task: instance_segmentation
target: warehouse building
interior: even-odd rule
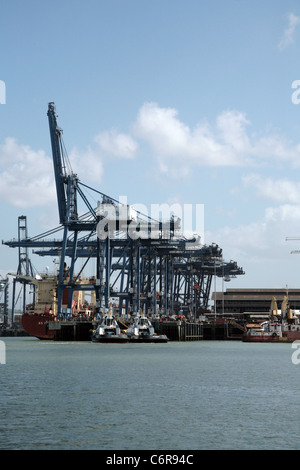
[[[280,289],[258,289],[255,288],[251,289],[228,289],[224,292],[212,292],[212,299],[216,304],[215,310],[217,314],[232,314],[255,313],[269,313],[272,299],[274,296],[276,299],[278,308],[280,311],[284,296],[288,296],[289,305],[292,310],[300,310],[300,289],[288,289],[284,288]]]

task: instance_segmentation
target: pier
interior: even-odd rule
[[[91,331],[93,328],[93,321],[80,321],[69,320],[65,321],[49,321],[49,330],[54,330],[54,341],[89,341],[91,336]]]
[[[221,318],[217,318],[203,324],[203,340],[241,340],[243,335],[245,331],[245,327],[241,324],[232,319]]]
[[[166,335],[170,341],[179,341],[183,342],[187,341],[216,340],[241,340],[245,330],[242,325],[230,319],[217,319],[217,321],[207,322],[167,321],[160,321],[156,320],[151,322],[157,335]],[[59,341],[90,341],[91,329],[95,328],[95,322],[89,321],[81,321],[67,320],[69,321],[49,322],[49,329],[54,330],[54,340]],[[125,324],[122,322],[124,328]]]
[[[170,320],[169,321],[151,320],[156,334],[161,335],[166,335],[170,341],[181,341],[222,340],[241,340],[245,329],[243,325],[232,319],[225,319],[220,318],[203,322],[194,322]],[[91,337],[91,331],[96,328],[97,322],[90,320],[68,319],[70,320],[50,321],[48,323],[47,328],[53,332],[53,341],[90,341]],[[9,336],[30,336],[21,328],[12,328],[8,327],[0,329],[0,336],[4,337]],[[128,328],[129,324],[122,319],[118,319],[119,326],[124,331]]]
[[[152,323],[156,333],[159,334],[164,334],[168,337],[170,341],[198,341],[203,339],[203,324],[199,323],[192,323],[181,321],[154,321]]]
[[[198,341],[203,339],[203,324],[199,323],[193,323],[177,321],[167,321],[163,322],[157,321],[152,322],[152,323],[156,333],[160,335],[164,334],[168,337],[170,341]],[[91,331],[95,326],[95,322],[89,321],[80,321],[69,320],[65,321],[57,321],[49,322],[49,330],[54,330],[54,341],[89,341],[91,336]],[[122,322],[124,328],[125,324]]]

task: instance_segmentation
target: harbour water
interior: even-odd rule
[[[171,342],[167,344],[104,344],[40,341],[33,338],[5,338],[6,364],[0,364],[0,409],[1,449],[24,450],[86,450],[91,449],[106,450],[191,449],[195,450],[250,449],[300,449],[300,411],[299,388],[300,365],[292,362],[293,349],[291,344],[253,344],[231,341]]]

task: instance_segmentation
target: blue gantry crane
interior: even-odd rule
[[[187,239],[181,232],[181,221],[173,216],[164,221],[154,219],[135,211],[131,206],[125,205],[111,197],[83,183],[73,171],[63,141],[63,131],[58,125],[55,104],[51,101],[48,105],[48,115],[59,218],[60,225],[49,231],[31,238],[1,242],[11,247],[35,248],[34,252],[42,256],[59,256],[60,262],[59,266],[57,295],[59,316],[71,314],[73,290],[94,290],[96,299],[96,311],[100,312],[104,308],[108,308],[110,296],[119,297],[119,314],[125,308],[126,313],[135,313],[141,310],[148,315],[166,314],[182,312],[195,316],[208,308],[209,297],[213,276],[227,277],[245,274],[235,261],[224,262],[221,248],[217,244],[205,245],[196,244],[196,238]],[[90,260],[96,258],[96,271],[92,281],[88,284],[79,282],[82,271]],[[85,194],[86,190],[92,191],[98,202],[96,208]],[[63,309],[63,292],[66,288],[68,292],[67,310]],[[75,271],[75,264],[78,259],[84,260],[81,269]],[[46,238],[62,231],[62,236],[57,240]],[[83,204],[83,213],[79,215],[79,206]],[[132,226],[135,226],[133,237]],[[111,219],[108,214],[114,214]]]

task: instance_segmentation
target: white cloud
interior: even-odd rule
[[[283,163],[289,163],[295,168],[300,166],[299,156],[300,148],[299,144],[292,146],[281,136],[277,134],[273,134],[264,136],[256,141],[253,141],[252,148],[252,153],[257,159],[262,160],[271,160]]]
[[[296,223],[299,231],[300,211],[300,205],[292,204],[284,204],[277,207],[272,207],[266,208],[265,212],[265,216],[267,221],[272,221],[282,223],[284,223],[285,227],[289,225],[285,225],[287,223],[293,224],[293,231]]]
[[[19,144],[15,138],[8,137],[0,147],[0,198],[16,207],[24,208],[40,206],[50,203],[56,203],[56,195],[54,174],[52,158],[48,157],[43,150],[34,151],[30,146]],[[78,150],[75,146],[69,154],[69,158],[72,169],[78,176],[81,181],[101,182],[103,175],[103,156],[104,152],[110,153],[118,157],[122,156],[128,158],[133,157],[137,149],[137,145],[131,137],[111,131],[98,135],[95,139],[96,145],[88,146],[86,150]]]
[[[298,17],[292,13],[291,12],[288,16],[288,25],[284,32],[282,37],[278,45],[279,50],[281,51],[285,49],[294,42],[295,35],[297,27],[300,22],[300,17]]]
[[[57,204],[53,163],[52,158],[48,157],[43,150],[34,151],[30,146],[19,144],[15,138],[8,137],[0,147],[0,198],[16,207],[25,208],[43,206],[47,204]],[[100,182],[103,175],[103,167],[99,150],[88,147],[84,152],[74,148],[69,155],[69,159],[71,163],[72,170],[79,175],[80,180],[84,181]]]
[[[100,184],[104,172],[103,165],[108,154],[120,158],[132,158],[136,156],[140,144],[148,144],[151,156],[156,162],[156,170],[171,179],[179,179],[186,178],[199,167],[225,167],[256,168],[264,164],[282,163],[297,168],[300,164],[300,145],[290,145],[278,134],[268,134],[258,138],[249,132],[251,124],[244,113],[234,110],[222,112],[217,116],[213,125],[206,122],[201,122],[192,128],[180,120],[176,108],[164,108],[155,103],[145,103],[138,112],[137,117],[132,127],[132,135],[119,133],[114,130],[99,133],[85,150],[72,149],[69,156],[73,170],[82,181]],[[0,148],[0,194],[2,198],[19,207],[42,205],[48,201],[54,201],[55,188],[52,159],[47,156],[43,150],[35,151],[28,146],[19,144],[14,138],[7,138]],[[256,188],[260,196],[267,197],[280,202],[299,203],[299,185],[283,180],[277,181],[261,179],[254,175],[249,175],[244,178],[244,184]]]
[[[296,204],[300,204],[300,183],[298,182],[291,181],[286,178],[279,179],[275,179],[271,177],[264,178],[258,174],[252,174],[254,173],[243,176],[242,180],[245,187],[253,187],[256,189],[258,196],[266,198],[280,203],[285,202]]]
[[[55,191],[52,160],[47,156],[43,150],[36,151],[28,146],[19,144],[16,139],[8,137],[0,147],[0,195],[1,199],[17,207],[24,208],[35,206],[41,206],[55,201]]]
[[[90,147],[83,151],[79,151],[75,146],[70,153],[69,156],[73,172],[77,174],[81,182],[82,181],[101,182],[103,175],[103,170],[102,157],[100,152],[98,149],[94,149]]]
[[[123,158],[133,158],[136,154],[138,146],[137,144],[130,135],[121,133],[117,133],[115,130],[112,130],[101,133],[95,137],[95,140],[99,146],[101,150],[112,155]]]
[[[220,115],[217,119],[215,132],[207,123],[198,124],[193,130],[188,126],[179,120],[177,110],[172,108],[161,108],[155,103],[145,103],[139,111],[136,122],[133,127],[134,133],[137,137],[147,142],[160,159],[177,159],[176,163],[181,161],[185,164],[189,162],[198,165],[215,166],[219,165],[222,166],[243,165],[245,162],[244,155],[249,152],[249,143],[245,128],[248,123],[244,114],[234,111],[228,111]]]
[[[135,157],[138,147],[138,145],[130,135],[118,133],[114,130],[111,130],[100,133],[95,137],[92,145],[88,146],[86,150],[79,150],[77,147],[73,148],[69,155],[70,161],[74,172],[77,173],[80,180],[100,183],[104,174],[103,163],[107,155],[122,158],[131,158]]]
[[[204,123],[198,124],[193,130],[179,119],[177,110],[173,108],[163,108],[155,103],[145,103],[139,111],[133,130],[135,136],[148,143],[156,157],[160,170],[165,173],[169,172],[170,176],[188,174],[197,166],[234,166],[238,167],[260,165],[266,161],[289,163],[295,167],[300,165],[299,159],[300,145],[290,146],[279,134],[271,134],[258,138],[246,132],[251,124],[244,113],[234,110],[222,112],[217,118],[214,126]]]
[[[245,130],[250,123],[246,118],[245,114],[235,111],[227,111],[220,114],[217,118],[217,126],[220,131],[224,144],[230,146],[236,153],[243,152],[249,153],[251,149],[251,146],[249,138]]]
[[[281,261],[286,259],[290,252],[290,247],[287,243],[286,238],[300,233],[300,205],[292,204],[284,204],[279,206],[266,208],[262,218],[252,222],[235,226],[227,226],[211,231],[205,232],[205,240],[212,240],[221,246],[223,250],[224,258],[229,253],[231,258],[237,260],[238,264],[244,267],[247,275],[247,266],[253,265],[257,266],[258,276],[261,275],[261,268],[265,265],[267,271],[268,263],[277,261],[279,270]]]

